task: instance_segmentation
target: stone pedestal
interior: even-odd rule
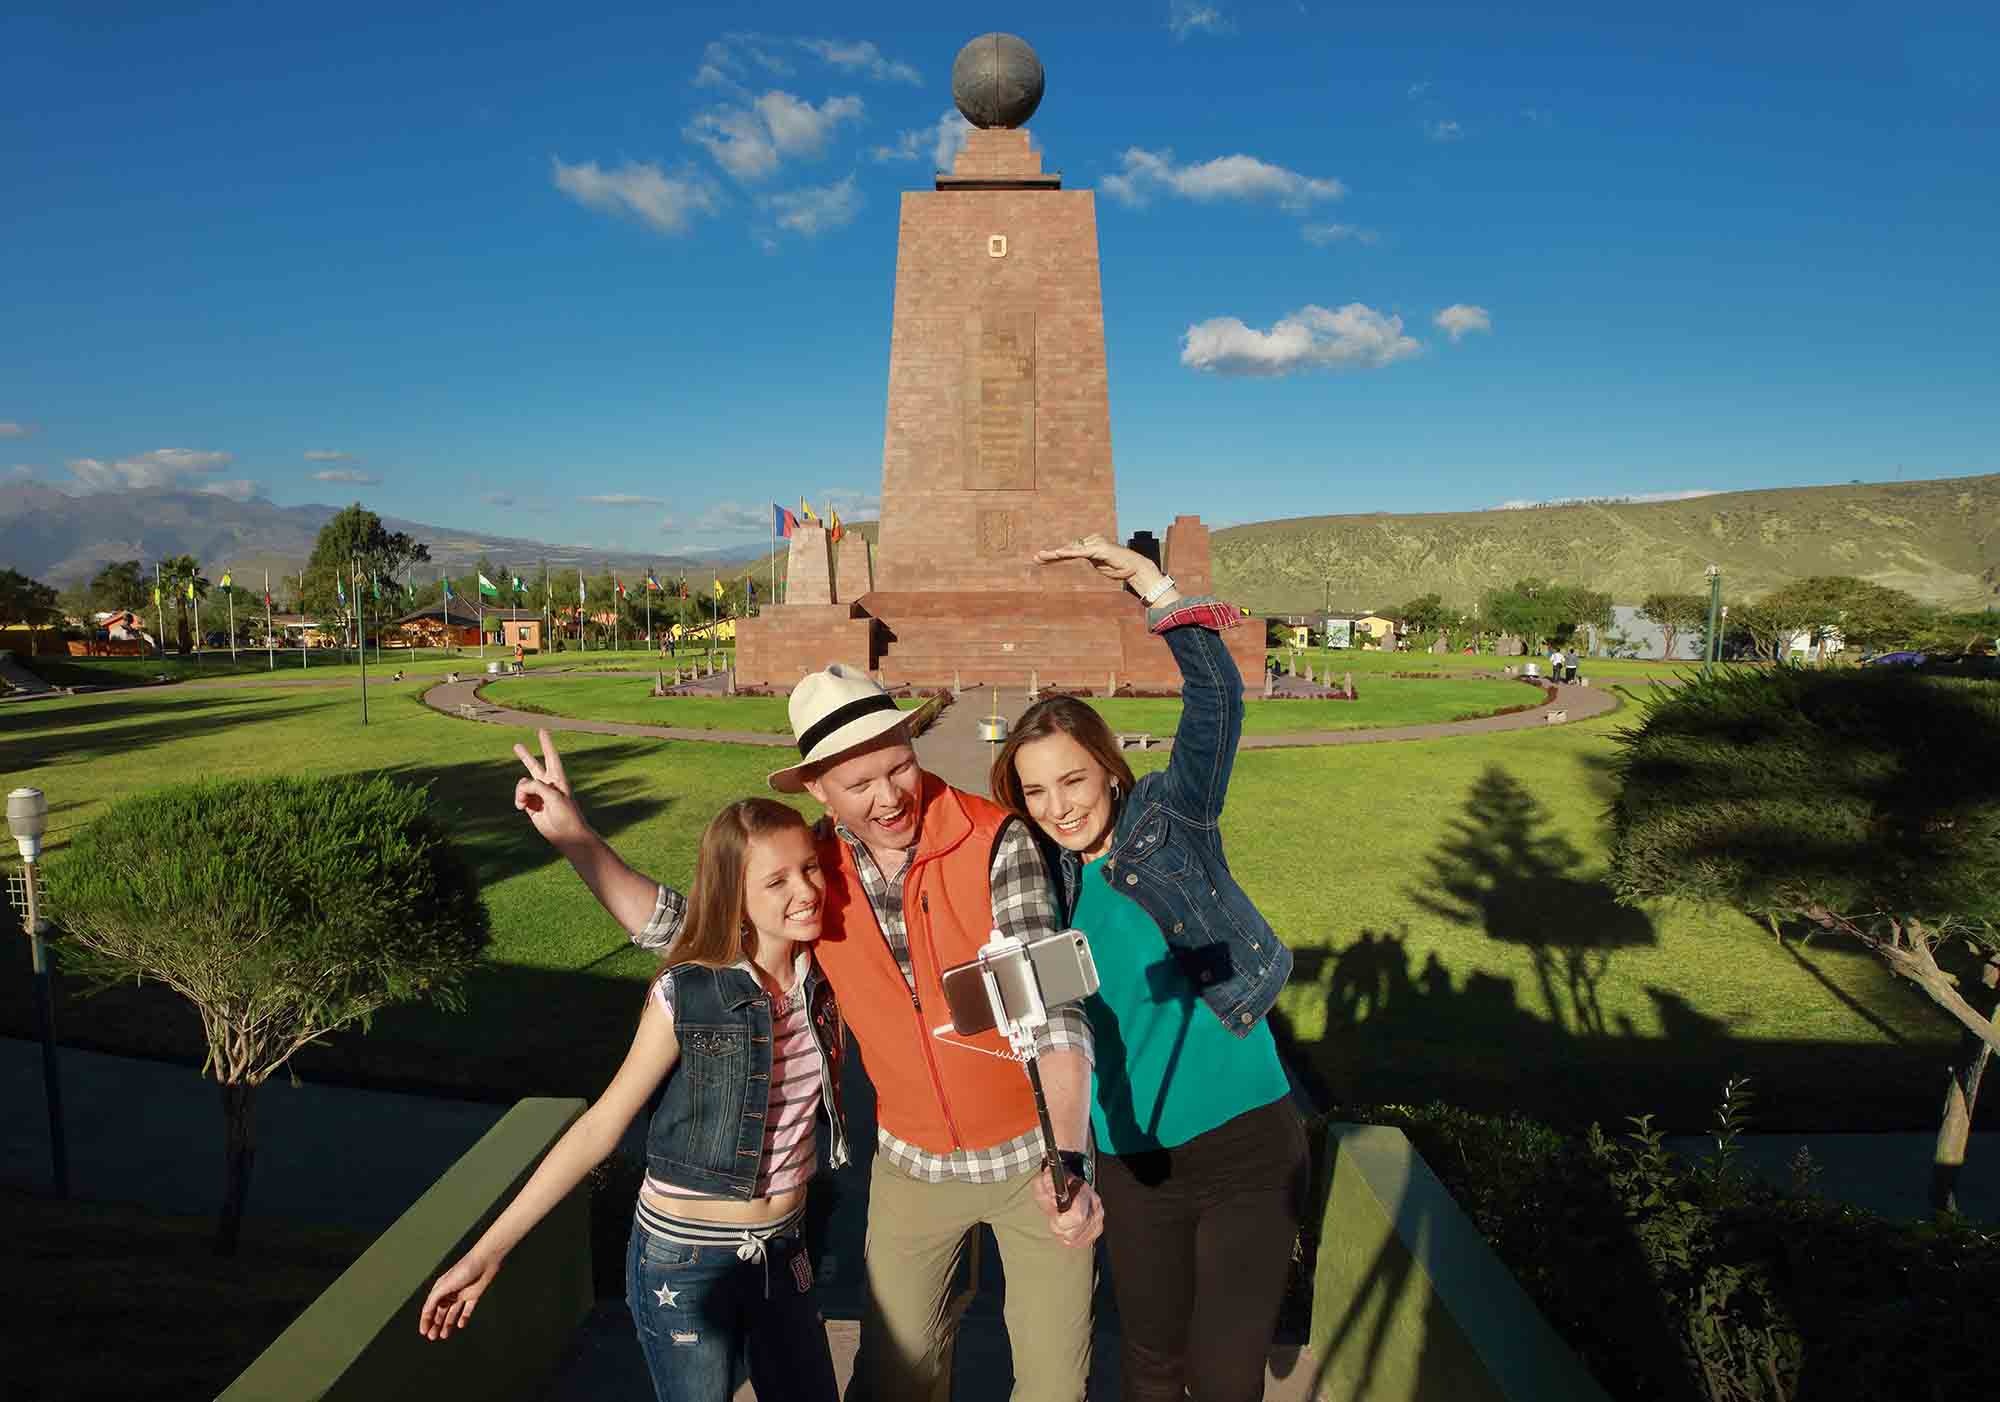
[[[871,550],[865,538],[844,529],[840,541],[833,547],[834,567],[834,598],[843,602],[855,602],[873,588]]]
[[[1192,596],[1214,592],[1210,532],[1197,515],[1179,515],[1169,527],[1166,535],[1163,569],[1174,578],[1181,593]]]
[[[817,524],[801,523],[794,531],[789,545],[785,607],[832,605],[836,597],[833,591],[833,571],[825,527]]]

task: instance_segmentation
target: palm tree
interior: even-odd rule
[[[179,650],[184,656],[191,651],[189,613],[188,606],[191,599],[206,598],[211,582],[200,573],[200,565],[191,555],[182,554],[162,559],[159,563],[159,579],[164,598],[172,602],[175,614],[175,624]]]

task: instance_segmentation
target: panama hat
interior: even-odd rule
[[[789,721],[802,759],[796,764],[768,775],[770,788],[783,793],[802,793],[806,772],[906,724],[915,713],[906,711],[861,668],[835,662],[824,670],[807,675],[792,691],[788,706]]]

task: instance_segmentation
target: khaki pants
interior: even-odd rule
[[[1083,1397],[1090,1360],[1094,1250],[1065,1246],[1054,1237],[1032,1193],[1033,1173],[992,1184],[918,1182],[879,1155],[873,1159],[865,1264],[868,1296],[848,1402],[927,1402],[949,1391],[937,1387],[948,1346],[947,1295],[969,1231],[985,1222],[998,1242],[1005,1279],[1004,1314],[1014,1366],[1013,1402],[1078,1402]]]

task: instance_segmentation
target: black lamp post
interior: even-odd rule
[[[30,942],[33,973],[33,1001],[42,1050],[46,1109],[48,1114],[52,1177],[56,1195],[63,1198],[69,1195],[69,1176],[62,1118],[53,1021],[53,997],[51,965],[40,916],[37,866],[47,817],[47,800],[38,788],[18,788],[7,796],[7,822],[23,859],[24,928]]]

